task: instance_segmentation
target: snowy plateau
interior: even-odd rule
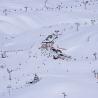
[[[98,0],[0,0],[0,98],[98,98]]]

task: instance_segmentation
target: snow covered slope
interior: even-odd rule
[[[85,0],[20,0],[0,0],[0,81],[1,79],[0,86],[0,98],[65,98],[98,98],[98,42],[98,10],[97,12],[98,6],[98,0],[88,0],[88,1],[85,7]],[[54,36],[53,43],[50,43],[47,47],[42,43],[49,40],[48,36]],[[34,82],[35,73],[39,77],[40,81]],[[60,54],[55,51],[59,50]]]

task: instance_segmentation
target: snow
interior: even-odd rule
[[[0,86],[0,98],[64,98],[64,93],[66,94],[65,98],[98,98],[98,76],[95,77],[94,70],[98,73],[98,35],[98,10],[97,12],[98,6],[98,0],[88,0],[87,8],[86,10],[83,4],[83,0],[48,0],[47,3],[48,10],[45,6],[45,0],[0,0],[0,81],[1,79]],[[59,58],[60,59],[53,59],[53,55],[59,55],[55,52],[56,53],[51,52],[51,47],[46,48],[42,48],[42,42],[49,36],[47,35],[58,34],[58,38],[54,40],[54,44],[53,45],[54,49],[61,50],[64,55],[66,56],[64,60]],[[40,79],[37,83],[33,83],[29,84],[28,83],[32,82],[34,78],[34,74],[38,75]],[[12,73],[8,73],[7,69],[8,70]],[[79,24],[77,30],[77,23]],[[11,80],[9,78],[11,74]],[[24,8],[27,7],[27,11],[26,8]]]

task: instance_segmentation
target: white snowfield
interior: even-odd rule
[[[98,98],[98,0],[0,0],[0,98]],[[53,34],[57,34],[57,37],[54,42],[52,48],[46,49],[42,48],[42,43],[48,36]],[[53,47],[62,51],[61,53],[65,55],[65,59],[57,59],[53,58],[57,53],[51,50]],[[39,77],[40,81],[34,82],[35,73]]]

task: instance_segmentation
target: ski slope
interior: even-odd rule
[[[88,0],[89,2],[85,8],[82,0],[48,0],[47,3],[48,10],[45,6],[45,0],[20,0],[22,1],[16,0],[0,0],[0,81],[1,79],[0,86],[0,98],[64,98],[64,93],[66,98],[98,98],[98,76],[94,77],[98,72],[98,31],[98,10],[97,12],[98,6],[98,0]],[[55,54],[49,50],[44,50],[46,49],[41,50],[41,46],[42,42],[46,39],[48,35],[55,34],[57,30],[58,37],[55,41],[53,47],[62,51],[66,55],[72,57],[63,59],[65,60],[59,59],[54,60],[52,56]],[[40,80],[36,83],[27,84],[33,81],[35,72],[39,76]],[[10,75],[7,70],[11,71]],[[95,73],[94,72],[95,69]]]

